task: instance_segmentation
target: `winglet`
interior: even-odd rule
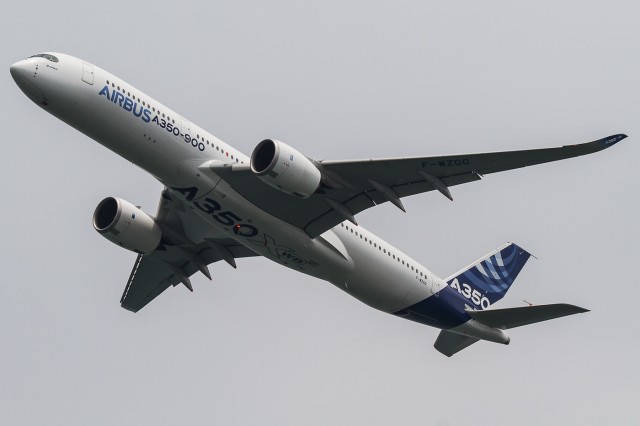
[[[612,146],[626,138],[627,138],[627,135],[623,134],[616,134],[618,135],[613,135],[609,137],[601,139],[602,140],[596,141],[599,142],[605,148]]]
[[[564,147],[586,146],[590,146],[596,149],[590,152],[595,152],[606,149],[627,138],[627,135],[623,134],[615,134],[617,135],[612,135],[598,140],[582,144],[566,145]]]

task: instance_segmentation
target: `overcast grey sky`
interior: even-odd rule
[[[0,300],[0,423],[8,425],[221,424],[436,424],[638,424],[639,362],[638,280],[640,117],[639,5],[632,1],[295,2],[62,2],[1,2],[4,78],[0,79],[4,142],[0,157],[3,290]],[[362,213],[357,220],[443,277],[509,240],[518,243],[540,258],[529,262],[500,307],[569,301],[593,312],[513,330],[509,347],[481,342],[449,359],[432,349],[438,330],[375,311],[324,282],[292,272],[264,259],[239,260],[237,271],[223,263],[212,266],[213,283],[196,276],[193,295],[180,286],[169,290],[136,315],[120,308],[118,302],[136,256],[104,240],[91,226],[92,211],[104,196],[120,196],[154,213],[162,186],[145,173],[36,107],[21,93],[9,75],[9,64],[47,49],[75,55],[112,72],[248,154],[265,137],[279,138],[315,159],[369,158],[522,149],[584,142],[623,132],[631,137],[611,149],[592,156],[490,176],[480,182],[452,188],[455,203],[434,192],[406,199],[406,215],[388,204]]]

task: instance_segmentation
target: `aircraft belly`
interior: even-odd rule
[[[189,208],[223,233],[247,247],[256,253],[282,265],[306,274],[326,280],[333,281],[339,277],[349,274],[353,268],[353,261],[321,240],[311,238],[303,231],[266,213],[245,199],[224,181],[211,175],[204,176],[196,172],[186,173],[189,168],[185,166],[180,174],[180,182],[164,182]]]
[[[344,244],[354,263],[354,270],[343,282],[335,284],[348,293],[370,306],[386,312],[394,312],[426,298],[430,295],[430,287],[416,278],[416,273],[392,258],[381,253],[362,239],[356,238],[344,228],[336,227],[334,229]],[[366,235],[368,240],[373,235],[361,227],[358,227],[359,232]]]

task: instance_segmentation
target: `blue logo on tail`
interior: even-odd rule
[[[450,287],[456,290],[467,299],[478,309],[486,309],[499,300],[504,296],[531,255],[528,252],[515,244],[510,243],[476,262],[467,269],[456,276],[450,278],[446,281]]]

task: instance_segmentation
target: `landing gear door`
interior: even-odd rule
[[[94,70],[93,66],[83,62],[83,68],[82,81],[90,85],[94,85]]]

